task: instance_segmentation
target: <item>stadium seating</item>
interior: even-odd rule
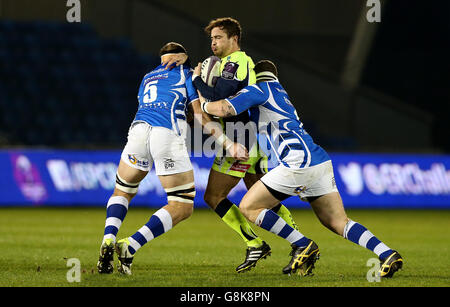
[[[151,55],[142,57],[132,47],[128,40],[120,39],[104,39],[99,37],[91,26],[85,23],[29,22],[17,22],[1,20],[0,28],[0,140],[5,139],[8,145],[75,147],[98,146],[120,146],[124,144],[128,127],[135,114],[137,104],[136,95],[142,76],[159,63],[159,58]]]
[[[0,146],[28,146],[81,148],[106,147],[115,148],[124,146],[129,125],[135,114],[137,105],[136,97],[140,82],[144,74],[159,64],[159,58],[154,55],[139,55],[127,39],[105,39],[98,36],[93,27],[85,23],[66,23],[35,21],[31,22],[23,22],[0,20]],[[330,145],[342,149],[352,149],[355,145],[354,140],[349,141],[322,135],[312,122],[305,121],[305,127],[326,147]]]

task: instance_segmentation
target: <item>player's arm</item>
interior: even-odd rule
[[[234,96],[228,98],[210,102],[205,99],[200,92],[199,96],[201,108],[203,112],[213,116],[222,117],[226,117],[235,116],[247,110],[252,107],[262,104],[268,100],[265,93],[255,85],[253,85],[245,88],[240,91]]]
[[[200,95],[198,96],[202,97],[200,99],[201,110],[207,115],[211,115],[219,117],[229,117],[237,115],[236,111],[231,103],[224,99],[212,102],[210,102],[206,101],[204,97]]]
[[[196,100],[191,103],[195,119],[201,122],[205,132],[209,134],[215,138],[218,145],[223,147],[231,156],[237,160],[241,161],[245,161],[249,159],[248,151],[245,146],[239,143],[234,142],[226,136],[221,125],[216,121],[208,114],[204,112],[202,112],[200,100]]]

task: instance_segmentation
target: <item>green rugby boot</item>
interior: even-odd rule
[[[113,260],[114,252],[114,243],[113,239],[107,239],[102,242],[102,244],[100,248],[100,252],[99,259],[97,265],[98,272],[101,274],[110,274],[113,272],[114,268],[114,258]]]
[[[131,275],[132,274],[131,269],[131,267],[133,259],[133,255],[129,252],[128,247],[130,243],[127,237],[118,241],[115,245],[115,250],[118,256],[118,268],[117,268],[119,273],[127,275]]]

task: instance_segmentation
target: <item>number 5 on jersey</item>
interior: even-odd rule
[[[145,87],[144,92],[143,103],[151,103],[155,101],[157,97],[157,87],[156,85],[158,81],[152,81],[148,83],[147,83]]]

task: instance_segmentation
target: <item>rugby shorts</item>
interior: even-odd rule
[[[331,159],[320,164],[306,168],[289,168],[281,164],[270,171],[260,179],[278,200],[282,200],[290,196],[299,196],[302,200],[306,200],[309,197],[316,197],[328,194],[334,192],[339,192],[336,185]]]
[[[184,138],[168,128],[160,127],[154,127],[144,122],[137,122],[132,125],[128,133],[128,140],[121,155],[121,159],[130,167],[144,171],[150,171],[155,164],[155,172],[157,176],[165,175],[169,175],[181,173],[193,170]]]
[[[246,161],[238,161],[231,157],[222,156],[216,155],[212,168],[212,169],[218,172],[235,177],[241,178],[245,177],[246,173],[255,174],[266,174],[268,171],[268,158],[265,154],[259,147],[259,146],[256,142],[249,152],[249,156],[250,158]]]

